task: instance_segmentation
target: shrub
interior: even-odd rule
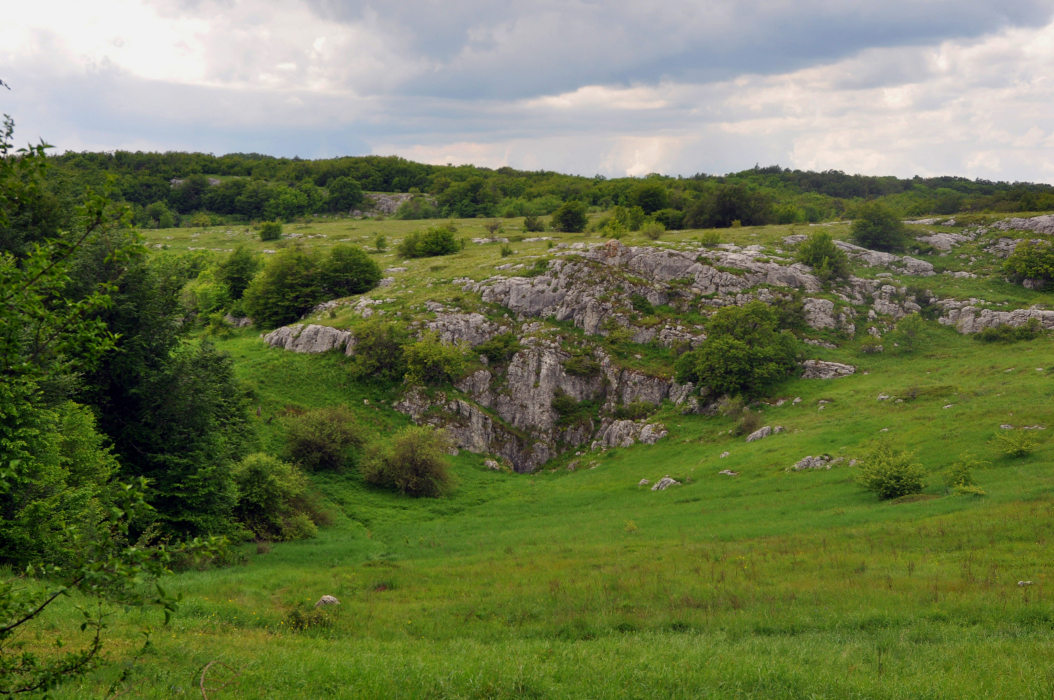
[[[265,242],[277,240],[281,238],[283,227],[281,221],[263,221],[258,226],[260,240]]]
[[[354,330],[355,345],[350,364],[351,374],[360,380],[367,381],[393,382],[402,380],[406,371],[404,348],[408,342],[408,335],[404,327],[375,318],[365,321]]]
[[[406,495],[417,497],[437,497],[447,492],[452,484],[447,454],[450,445],[445,433],[430,426],[410,426],[398,432],[387,445],[373,445],[362,466],[363,476],[368,483],[398,491]]]
[[[718,394],[742,394],[748,396],[758,395],[791,374],[797,365],[799,351],[797,341],[788,331],[778,331],[776,313],[763,303],[755,301],[741,307],[726,307],[719,310],[712,316],[708,324],[708,337],[699,347],[682,355],[675,364],[676,376],[679,382],[693,382]]]
[[[570,357],[563,362],[563,369],[569,374],[580,377],[591,377],[599,375],[601,368],[600,363],[595,359],[586,351],[578,351],[572,353]]]
[[[460,245],[455,237],[456,229],[450,225],[432,227],[423,232],[414,232],[398,244],[397,251],[401,256],[408,258],[428,257],[451,254],[460,250]]]
[[[475,346],[474,350],[481,355],[485,356],[490,363],[494,364],[503,363],[509,361],[520,348],[519,340],[516,334],[511,331],[499,334],[488,340]]]
[[[330,611],[329,606],[316,608],[300,604],[288,613],[284,622],[286,628],[296,632],[302,632],[314,629],[325,629],[331,627],[333,623],[332,616],[336,614],[336,610]]]
[[[523,227],[523,231],[528,232],[541,232],[545,230],[545,226],[543,220],[538,216],[532,215],[528,215],[524,217]]]
[[[500,247],[500,254],[502,258],[507,257],[513,254],[514,252],[513,248],[507,242]]]
[[[1034,281],[1031,286],[1042,287],[1054,280],[1054,242],[1048,241],[1037,242],[1029,241],[1023,241],[1017,245],[1014,251],[1004,263],[1004,270],[1009,277],[1015,281],[1020,282],[1027,280]]]
[[[921,465],[913,461],[913,454],[896,450],[888,442],[881,442],[862,461],[859,477],[860,483],[867,489],[882,499],[891,499],[922,492],[924,486],[924,475]]]
[[[651,240],[658,240],[666,230],[664,225],[661,222],[653,221],[643,225],[641,230],[645,237]]]
[[[553,229],[558,231],[575,233],[584,231],[587,224],[587,210],[586,206],[583,202],[572,200],[565,203],[559,207],[553,215],[552,220],[552,225]]]
[[[309,497],[307,480],[303,473],[294,465],[266,454],[256,453],[243,458],[233,469],[233,475],[238,491],[238,495],[234,511],[236,517],[259,539],[282,541],[307,538],[316,535],[317,529],[312,518],[313,505]]]
[[[963,455],[959,460],[950,466],[945,475],[945,485],[951,490],[963,487],[972,487],[976,486],[976,482],[973,476],[973,469],[983,465],[984,464],[974,459],[969,455]]]
[[[881,339],[870,335],[869,335],[860,342],[860,352],[864,354],[874,354],[881,353],[884,349]]]
[[[761,415],[752,411],[748,407],[744,407],[735,426],[732,430],[732,434],[737,437],[749,435],[762,427],[762,419]]]
[[[433,386],[451,383],[461,376],[465,367],[465,354],[462,347],[441,342],[435,332],[425,333],[421,339],[406,346],[404,352],[406,366],[405,381],[412,384],[422,384]]]
[[[339,471],[353,464],[352,449],[363,445],[362,433],[352,413],[346,406],[337,405],[313,410],[286,419],[286,435],[285,456],[305,469],[312,471],[322,470]]]
[[[893,331],[887,335],[887,339],[896,345],[895,351],[899,353],[911,353],[918,349],[922,344],[925,334],[929,327],[926,322],[919,314],[915,313],[901,318],[897,323]]]
[[[376,252],[381,253],[385,252],[387,249],[387,238],[382,234],[378,233],[375,238],[374,245]]]
[[[1005,456],[1012,458],[1021,458],[1029,455],[1035,448],[1037,443],[1027,431],[1023,430],[1005,430],[996,434],[995,438],[998,445]]]
[[[858,218],[854,220],[851,226],[851,239],[856,243],[870,249],[893,252],[903,251],[906,246],[907,240],[907,230],[896,214],[886,206],[876,202],[866,202],[858,209]]]
[[[260,260],[243,246],[239,246],[220,264],[218,277],[227,285],[231,300],[238,300],[243,296],[244,292],[260,268]]]
[[[244,308],[256,324],[263,327],[274,327],[295,321],[319,302],[324,296],[319,283],[316,257],[297,247],[290,247],[272,257],[264,268],[247,287],[244,294]]]
[[[337,245],[330,249],[319,265],[319,282],[324,297],[340,297],[363,293],[377,286],[381,278],[381,270],[377,263],[361,248],[345,245]]]
[[[1016,327],[1004,324],[988,327],[976,334],[976,339],[982,342],[995,343],[993,342],[1008,343],[1031,340],[1040,336],[1043,330],[1037,319],[1031,318],[1026,324]]]
[[[630,403],[621,405],[616,408],[614,412],[614,417],[618,419],[629,420],[640,420],[646,418],[659,408],[655,404],[642,400],[638,400]]]
[[[814,274],[826,285],[835,279],[843,279],[849,276],[849,264],[847,255],[834,242],[829,233],[818,231],[813,233],[799,245],[795,258],[798,261],[806,264],[813,268]]]
[[[394,217],[403,220],[411,220],[432,219],[440,217],[440,212],[435,203],[425,196],[421,195],[417,195],[403,202],[395,212]]]
[[[664,225],[666,230],[682,230],[685,216],[683,211],[676,209],[666,208],[658,211],[654,212],[653,216],[654,220]]]
[[[589,400],[579,401],[559,388],[555,393],[551,405],[557,416],[556,427],[569,427],[590,421],[597,413],[600,407],[598,400]]]
[[[721,243],[721,237],[720,232],[713,230],[702,233],[698,238],[700,244],[706,247],[715,247]]]

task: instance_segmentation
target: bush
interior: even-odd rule
[[[532,215],[528,215],[524,217],[523,227],[523,231],[528,232],[541,232],[545,230],[545,224],[539,216]]]
[[[586,351],[577,351],[572,353],[570,357],[563,362],[563,368],[565,372],[571,375],[581,377],[591,377],[598,376],[601,371],[601,364]]]
[[[665,226],[661,223],[656,221],[646,223],[642,226],[641,230],[645,237],[651,240],[658,240],[666,230]]]
[[[1039,242],[1023,241],[1017,245],[1014,251],[1004,263],[1004,270],[1009,277],[1018,283],[1027,280],[1032,281],[1031,287],[1044,287],[1054,279],[1054,242],[1048,241]]]
[[[397,251],[401,256],[408,258],[428,257],[451,254],[460,250],[460,245],[455,237],[456,229],[451,225],[432,227],[423,232],[414,232],[398,244]]]
[[[1016,327],[1004,324],[985,328],[975,335],[976,339],[982,342],[992,343],[996,342],[1009,343],[1032,340],[1040,336],[1043,330],[1037,319],[1031,318],[1026,324]]]
[[[265,242],[277,240],[281,238],[283,227],[281,221],[263,221],[258,226],[260,240]]]
[[[553,215],[552,220],[552,228],[557,231],[576,233],[584,231],[588,222],[586,205],[582,202],[573,200],[565,202]]]
[[[391,440],[389,444],[372,446],[369,454],[363,463],[362,470],[363,476],[368,483],[398,491],[406,495],[417,497],[437,497],[447,492],[452,484],[447,454],[450,445],[445,433],[430,426],[410,426],[398,432]]]
[[[477,345],[474,349],[477,353],[486,357],[489,363],[496,364],[503,363],[509,361],[520,348],[519,340],[516,334],[510,331],[496,335],[491,339]]]
[[[894,352],[907,354],[918,350],[922,345],[925,335],[929,328],[928,324],[918,313],[905,316],[898,321],[893,331],[886,336],[887,340],[895,344]]]
[[[312,410],[286,419],[286,435],[285,456],[305,469],[312,471],[324,470],[340,471],[354,463],[352,450],[363,445],[362,433],[352,413],[346,406],[339,405]]]
[[[614,412],[615,419],[630,420],[640,420],[646,418],[659,408],[655,404],[642,400],[638,400],[630,403],[621,405],[616,408]]]
[[[387,239],[382,233],[377,233],[374,241],[374,245],[376,252],[381,253],[385,252],[387,249]]]
[[[377,263],[362,249],[354,246],[338,245],[331,248],[319,266],[319,282],[322,288],[323,296],[331,298],[363,293],[377,286],[381,278],[381,270]]]
[[[355,344],[350,364],[351,374],[361,381],[393,382],[402,380],[406,372],[406,363],[404,349],[409,340],[407,331],[401,326],[375,318],[366,321],[357,327],[354,332]]]
[[[863,459],[859,476],[859,481],[865,488],[883,499],[891,499],[922,492],[924,486],[924,475],[921,465],[913,461],[913,454],[896,450],[888,443],[883,442],[878,444],[870,454]]]
[[[239,246],[219,265],[219,279],[225,283],[228,288],[231,300],[237,300],[243,297],[244,292],[260,268],[260,263],[256,256],[243,246]]]
[[[1006,430],[997,433],[995,437],[996,441],[1004,455],[1011,458],[1022,458],[1028,456],[1035,448],[1037,443],[1027,431],[1023,430]]]
[[[263,327],[275,327],[295,321],[321,301],[324,295],[319,284],[316,257],[297,247],[290,247],[272,257],[264,268],[247,287],[244,294],[244,308],[257,325]]]
[[[441,342],[435,333],[426,333],[421,339],[406,346],[404,352],[406,366],[405,381],[411,384],[421,384],[433,386],[451,383],[461,376],[465,367],[465,354],[463,348]]]
[[[851,239],[857,244],[870,249],[892,252],[899,252],[905,249],[908,237],[906,228],[895,213],[887,207],[877,202],[865,202],[858,210],[858,218],[854,220],[851,226]]]
[[[682,355],[675,364],[676,377],[679,382],[693,382],[718,394],[742,394],[748,396],[758,395],[791,374],[797,366],[799,352],[796,339],[788,332],[779,330],[776,312],[763,303],[755,301],[741,307],[726,307],[719,310],[712,316],[707,326],[708,337],[699,347]]]
[[[847,255],[834,242],[829,233],[818,231],[813,233],[803,242],[799,246],[795,256],[796,260],[812,267],[815,275],[819,278],[822,283],[827,284],[836,279],[843,279],[849,276],[849,264]]]
[[[677,209],[667,208],[654,212],[653,216],[654,220],[663,225],[666,230],[682,230],[685,216],[683,211]]]
[[[313,505],[309,497],[307,480],[303,473],[294,465],[266,454],[256,453],[243,458],[233,469],[233,475],[238,491],[234,512],[239,521],[247,527],[257,539],[285,541],[313,537],[317,531],[312,515]]]

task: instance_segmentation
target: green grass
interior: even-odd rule
[[[184,599],[171,625],[114,606],[107,666],[54,692],[60,698],[98,697],[135,656],[142,624],[153,625],[152,646],[133,666],[121,690],[133,698],[198,695],[204,668],[208,697],[491,698],[554,697],[962,698],[979,697],[1050,698],[1054,692],[1054,559],[1054,344],[1049,337],[1006,345],[985,344],[933,324],[914,354],[858,355],[852,342],[839,349],[810,348],[810,356],[854,363],[858,373],[840,380],[788,380],[758,410],[763,424],[784,426],[787,431],[752,444],[729,434],[734,418],[685,415],[667,404],[654,415],[671,433],[655,445],[566,455],[530,476],[486,470],[482,456],[463,452],[453,458],[457,487],[446,499],[411,499],[369,487],[354,473],[312,475],[334,522],[311,541],[246,547],[244,565],[175,574],[167,584]],[[261,446],[280,450],[282,412],[346,402],[373,438],[382,439],[408,422],[390,407],[395,395],[353,382],[342,355],[302,356],[265,347],[254,330],[217,340],[256,397]],[[372,293],[398,311],[432,299],[473,298],[443,281],[463,275],[482,280],[498,265],[548,253],[545,242],[519,243],[514,257],[501,259],[499,244],[472,245],[452,256],[411,261],[393,286]],[[879,438],[914,453],[927,472],[927,487],[919,497],[884,503],[863,489],[846,463],[825,471],[787,471],[801,456],[823,454],[860,459]],[[366,246],[382,231],[393,248],[399,236],[429,222],[361,221],[305,225],[326,235],[312,246],[348,236]],[[1003,424],[1045,426],[1031,455],[1007,458],[995,437]],[[985,463],[973,472],[984,497],[949,494],[942,473],[966,454]],[[328,626],[291,631],[288,615],[325,594],[337,595],[342,605],[326,612]],[[72,601],[63,601],[28,644],[44,650],[56,632],[73,626]],[[797,227],[722,230],[723,240],[772,246]],[[668,474],[683,483],[661,493],[637,484]],[[483,222],[460,222],[462,236],[483,236]],[[677,245],[700,232],[670,232],[660,243]],[[209,230],[196,241],[221,246],[225,232]],[[596,241],[579,235],[554,234],[563,242]],[[387,253],[378,256],[384,266],[404,264]],[[1023,300],[1045,299],[1006,288]]]

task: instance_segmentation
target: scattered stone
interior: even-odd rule
[[[728,457],[730,454],[731,453],[727,451],[723,451],[719,456],[719,458],[723,458],[721,459]]]
[[[817,456],[807,456],[801,459],[790,468],[792,471],[813,470],[821,469],[828,470],[835,464],[843,460],[842,458],[834,459],[829,455],[824,454]]]
[[[484,460],[484,466],[488,469],[494,471],[501,471],[501,466],[496,460],[490,459]]]
[[[314,607],[316,608],[335,605],[339,605],[340,601],[335,597],[331,595],[324,595],[315,603]]]
[[[857,370],[854,366],[841,363],[816,360],[807,360],[802,363],[804,370],[801,378],[810,379],[829,379],[842,377],[852,375]]]
[[[1017,585],[1020,587],[1032,586],[1034,581],[1028,580],[1017,581]]]
[[[891,396],[884,393],[880,393],[877,398],[878,401],[884,401],[888,400],[892,398]]]
[[[748,443],[763,439],[773,434],[776,434],[784,431],[783,426],[765,426],[749,434],[745,440]]]
[[[645,478],[642,478],[638,484],[638,487],[642,487],[646,486],[650,484],[649,480]]]
[[[1024,426],[1020,429],[1025,430],[1046,430],[1045,426],[1039,425],[1032,425],[1030,426]]]
[[[718,472],[718,474],[727,476],[736,477],[739,475],[739,472],[727,469],[725,469]]]
[[[228,313],[223,317],[225,322],[236,328],[243,328],[252,325],[252,319],[244,316],[238,317],[232,315]]]
[[[671,486],[681,485],[682,484],[667,475],[654,484],[651,489],[653,491],[661,491],[665,490]]]
[[[954,404],[947,404],[943,406],[943,409],[948,409],[954,406]]]
[[[799,405],[802,401],[801,397],[795,397],[792,402],[792,405]]]

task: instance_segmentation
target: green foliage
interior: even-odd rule
[[[587,213],[587,207],[583,202],[575,200],[570,200],[561,205],[552,216],[552,228],[557,231],[576,233],[584,231],[588,222]]]
[[[630,191],[630,202],[634,205],[640,207],[644,214],[650,214],[668,207],[669,203],[669,197],[665,185],[656,181],[646,181],[638,184]]]
[[[556,426],[564,428],[590,422],[598,413],[601,403],[595,399],[579,401],[559,388],[555,393],[551,403],[553,409],[557,415]]]
[[[744,406],[739,414],[737,422],[732,431],[732,435],[739,437],[749,435],[762,427],[762,419],[761,415],[749,409],[749,407]]]
[[[669,208],[665,208],[653,213],[653,219],[664,226],[666,230],[681,230],[684,226],[685,213],[681,210]]]
[[[384,253],[387,249],[387,238],[382,234],[378,233],[375,238],[374,243],[374,247],[377,253]]]
[[[768,223],[772,220],[772,201],[768,194],[762,190],[740,183],[734,184],[721,184],[710,190],[697,200],[686,212],[684,225],[689,228],[726,228],[741,225],[760,225]]]
[[[514,252],[513,248],[508,243],[503,243],[500,249],[500,254],[502,258],[507,257],[513,254]]]
[[[642,315],[647,316],[653,315],[655,313],[655,309],[645,296],[637,293],[635,293],[630,295],[630,303],[633,310]]]
[[[261,264],[258,258],[245,246],[239,246],[227,256],[225,260],[220,264],[218,277],[226,286],[231,299],[236,300],[241,299],[248,286],[260,268]]]
[[[645,237],[651,240],[658,240],[665,232],[666,228],[661,222],[655,221],[646,223],[642,226],[641,230]]]
[[[836,279],[846,279],[850,273],[848,258],[844,251],[838,248],[829,234],[821,230],[813,233],[799,245],[795,256],[796,260],[812,267],[815,275],[826,285]]]
[[[363,293],[377,286],[382,275],[379,265],[363,250],[355,246],[337,245],[331,248],[319,264],[318,269],[322,298],[334,298]]]
[[[281,221],[263,221],[258,226],[260,240],[266,242],[278,240],[281,238],[283,227]]]
[[[351,374],[361,381],[388,382],[401,381],[406,373],[405,347],[410,340],[403,325],[388,322],[378,318],[372,318],[359,325],[354,331],[355,347],[350,363]]]
[[[317,272],[318,265],[316,256],[296,246],[279,251],[271,257],[263,269],[246,288],[244,295],[244,309],[259,327],[271,328],[295,321],[321,301],[324,295]]]
[[[900,252],[906,248],[908,238],[907,229],[895,212],[884,204],[874,201],[863,203],[857,210],[857,217],[851,225],[851,238],[854,243],[870,249],[891,252]]]
[[[1042,287],[1054,281],[1054,242],[1047,240],[1045,241],[1023,241],[1018,244],[1011,255],[1004,261],[1004,271],[1012,279],[1017,282],[1028,281],[1034,286]]]
[[[623,404],[617,407],[614,412],[614,417],[618,419],[629,420],[642,420],[658,410],[658,406],[647,401],[639,400],[627,404]]]
[[[695,383],[717,394],[743,394],[749,396],[760,395],[792,373],[797,365],[799,351],[797,342],[790,333],[778,330],[778,319],[774,311],[763,303],[755,301],[741,307],[726,307],[719,310],[711,317],[707,327],[708,337],[699,347],[684,354],[677,360],[675,368],[678,381]]]
[[[541,232],[545,230],[545,226],[543,220],[538,216],[532,215],[528,215],[524,217],[522,229],[526,232]]]
[[[439,218],[441,212],[437,206],[429,199],[423,196],[417,195],[403,202],[396,211],[395,218],[405,220],[411,220],[432,219]]]
[[[895,353],[909,354],[921,348],[930,327],[920,314],[915,313],[904,317],[899,320],[891,333],[887,334],[886,339],[893,344]]]
[[[455,237],[456,229],[450,225],[429,227],[425,232],[414,232],[402,240],[397,247],[397,251],[400,256],[407,258],[414,258],[447,255],[457,252],[461,247]]]
[[[989,343],[1010,343],[1033,340],[1043,334],[1043,329],[1038,320],[1033,318],[1021,326],[1012,326],[1005,324],[987,327],[978,332],[975,337],[978,341]]]
[[[588,350],[579,350],[575,349],[563,363],[563,368],[565,372],[571,375],[579,377],[594,377],[599,375],[601,371],[601,365],[592,355]]]
[[[286,432],[284,456],[307,471],[341,471],[354,465],[354,450],[362,446],[364,441],[363,433],[351,411],[345,405],[335,405],[288,417],[284,420]]]
[[[385,445],[373,444],[362,466],[363,476],[367,482],[381,487],[393,489],[406,495],[417,497],[438,497],[448,492],[453,483],[447,455],[450,445],[445,433],[430,426],[410,426],[398,432]]]
[[[329,606],[316,608],[303,604],[299,604],[287,614],[283,623],[285,627],[294,632],[304,632],[317,629],[330,629],[333,625],[333,617],[337,612],[329,610]]]
[[[309,496],[307,479],[296,466],[263,453],[255,453],[246,456],[234,466],[233,476],[238,492],[234,513],[235,517],[252,532],[253,536],[259,540],[294,540],[315,536],[317,529],[311,517],[313,509]]]
[[[464,372],[466,361],[464,348],[441,342],[434,332],[424,333],[421,339],[405,346],[404,351],[406,366],[405,381],[411,384],[422,384],[430,386],[437,386],[451,383],[460,377]]]
[[[514,332],[509,331],[499,334],[488,340],[474,347],[475,352],[486,357],[490,364],[501,364],[509,361],[520,348],[518,337]]]
[[[359,207],[365,199],[360,184],[351,177],[343,176],[331,179],[327,185],[328,195],[325,201],[326,209],[332,212],[342,212],[347,213]]]
[[[948,488],[953,490],[959,488],[977,486],[976,481],[973,475],[973,469],[982,467],[984,463],[975,459],[969,455],[963,455],[960,459],[951,465],[945,473],[945,484]]]
[[[204,316],[227,308],[231,301],[231,295],[228,287],[220,278],[218,269],[213,268],[206,268],[193,280],[187,282],[181,293],[181,301],[185,309],[190,313]]]
[[[885,500],[892,499],[921,492],[925,486],[923,469],[920,464],[916,463],[913,454],[897,450],[888,442],[883,441],[877,444],[871,452],[861,460],[859,482],[868,490]]]
[[[1031,454],[1037,446],[1037,442],[1027,430],[1020,429],[1018,430],[1003,430],[995,435],[995,441],[1004,455],[1010,458],[1022,458]]]

